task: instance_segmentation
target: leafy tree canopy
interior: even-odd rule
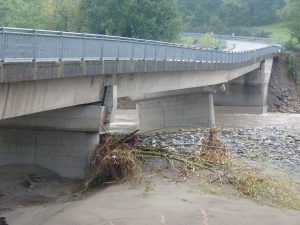
[[[179,31],[179,15],[175,0],[129,0],[125,1],[121,0],[81,0],[80,10],[84,16],[84,25],[87,31],[91,32],[102,33],[132,37],[151,39],[173,40]]]
[[[282,18],[286,24],[290,31],[292,36],[298,40],[299,43],[300,41],[300,0],[290,0],[282,11],[279,13]]]

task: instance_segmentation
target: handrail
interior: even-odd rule
[[[250,51],[238,52],[229,52],[206,48],[165,42],[132,38],[96,34],[67,32],[59,31],[31,29],[27,29],[10,27],[0,27],[0,61],[39,61],[48,60],[55,61],[78,60],[91,59],[114,60],[124,59],[125,60],[149,60],[182,61],[198,61],[212,63],[241,63],[271,56],[280,52],[281,46],[270,46]]]
[[[252,36],[250,37],[244,36],[228,35],[212,34],[212,36],[214,39],[221,40],[233,40],[242,41],[259,42],[269,44],[276,44],[281,45],[283,40],[271,38],[265,38]],[[185,32],[181,34],[181,35],[185,37],[197,38],[201,38],[206,34],[200,33],[193,33]]]

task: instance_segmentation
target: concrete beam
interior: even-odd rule
[[[68,78],[45,80],[26,82],[21,82],[4,84],[0,84],[0,120],[10,118],[46,111],[90,103],[99,102],[103,100],[104,92],[104,82],[106,78],[103,76],[85,76],[87,77]]]
[[[164,92],[152,93],[146,94],[148,93],[138,95],[136,96],[132,96],[130,97],[132,101],[136,102],[145,100],[154,99],[158,99],[160,98],[174,96],[191,94],[206,93],[215,93],[223,88],[224,84],[219,84],[221,85],[204,86],[204,87],[191,88],[179,90],[165,91]]]
[[[225,70],[203,71],[195,71],[173,72],[142,73],[128,74],[124,74],[120,76],[117,76],[118,97],[134,96],[138,96],[143,93],[144,94],[156,93],[161,92],[194,88],[219,84],[225,83],[250,72],[259,68],[261,63],[257,63],[240,68]]]
[[[228,64],[216,62],[204,62],[196,61],[198,62],[182,61],[172,61],[138,60],[84,60],[80,61],[39,61],[35,62],[29,61],[21,62],[0,62],[0,83],[8,83],[26,81],[56,79],[73,77],[92,76],[106,75],[121,74],[142,73],[170,72],[181,71],[207,71],[224,70],[236,68],[241,68],[252,64],[256,64],[258,61],[249,60],[248,62],[233,64],[235,63]]]
[[[106,119],[104,115],[106,108],[99,105],[84,105],[54,110],[24,116],[12,118],[10,119],[0,120],[0,128],[9,128],[33,130],[38,129],[62,131],[71,131],[94,132],[99,132],[100,124],[103,124]]]

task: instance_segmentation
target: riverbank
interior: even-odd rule
[[[204,194],[202,190],[197,188],[189,182],[181,183],[170,182],[160,177],[153,177],[151,181],[153,188],[151,192],[146,195],[144,193],[144,184],[138,184],[128,183],[108,187],[101,190],[95,190],[82,199],[70,202],[25,208],[19,208],[13,211],[6,213],[6,218],[9,224],[14,225],[58,225],[88,225],[92,224],[115,225],[156,225],[160,224],[179,225],[187,224],[192,225],[206,224],[213,225],[230,225],[234,224],[253,225],[272,225],[277,224],[298,225],[300,220],[300,212],[291,210],[277,209],[271,207],[259,205],[253,201],[236,197],[228,198],[216,195],[212,195]]]
[[[5,217],[9,225],[50,225],[55,224],[68,225],[109,224],[120,225],[161,224],[178,225],[187,224],[191,225],[202,224],[206,214],[210,225],[254,224],[263,225],[285,224],[290,225],[298,225],[300,220],[300,211],[281,209],[264,206],[240,196],[232,187],[215,184],[212,188],[200,182],[199,178],[187,178],[178,183],[150,173],[144,175],[149,182],[133,183],[129,182],[111,186],[106,186],[75,198],[71,193],[78,187],[78,182],[62,178],[50,171],[39,167],[22,166],[14,166],[0,167],[0,217]],[[217,115],[218,121],[223,118],[223,122],[218,131],[218,137],[226,146],[231,153],[252,164],[258,164],[264,169],[272,170],[279,167],[291,174],[292,179],[300,181],[300,115],[292,114],[269,113],[265,115]],[[203,138],[206,129],[182,128],[175,132],[156,132],[140,135],[139,144],[168,149],[174,151],[188,151]],[[135,111],[118,111],[116,123],[112,125],[114,129],[128,133],[136,128],[136,120]],[[165,223],[161,222],[163,216]]]

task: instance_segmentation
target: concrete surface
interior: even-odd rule
[[[96,105],[83,105],[71,107],[43,112],[4,120],[0,120],[0,128],[7,128],[30,129],[43,129],[47,130],[70,131],[98,132],[99,132],[99,124],[104,124],[104,118],[103,114],[106,108],[98,104]]]
[[[272,70],[273,60],[269,59],[262,63],[260,68],[253,71],[231,81],[225,84],[226,88],[225,92],[220,92],[215,95],[214,102],[215,106],[227,106],[227,108],[232,107],[231,113],[241,113],[241,110],[234,112],[234,108],[245,107],[245,109],[253,107],[257,109],[261,108],[259,110],[262,114],[267,106],[268,92],[269,82]],[[254,110],[250,109],[248,113]]]
[[[205,126],[210,126],[210,122],[209,99],[207,93],[196,94],[182,95],[166,97],[158,99],[152,99],[137,102],[138,124],[138,128],[143,131],[145,131],[159,128],[163,128],[182,125],[189,125],[194,124]]]
[[[4,84],[0,84],[0,120],[10,118],[26,115],[73,106],[90,103],[98,102],[102,101],[104,94],[104,76],[85,76],[87,77],[66,78],[25,82],[20,82]]]
[[[89,154],[96,147],[99,142],[99,134],[94,132],[83,132],[61,131],[32,130],[16,129],[6,129],[0,128],[0,165],[19,164],[34,164],[42,166],[58,173],[63,177],[78,178],[82,178],[85,176],[88,164]]]
[[[121,76],[117,76],[116,83],[118,87],[118,97],[136,96],[137,95],[162,92],[167,91],[195,88],[225,83],[241,76],[259,68],[261,63],[256,63],[251,65],[250,65],[239,68],[233,69],[218,70],[208,71],[196,71],[174,72],[141,73],[128,74],[124,74]]]
[[[227,40],[226,41],[228,47],[225,49],[226,51],[237,52],[248,51],[257,49],[266,47],[271,45],[269,45],[264,43],[255,42],[245,41]]]
[[[39,165],[52,170],[64,177],[79,178],[85,177],[88,168],[90,151],[91,153],[99,143],[99,132],[107,119],[106,108],[98,105],[86,105],[38,113],[33,115],[14,118],[0,121],[0,165],[19,164],[32,164]]]

